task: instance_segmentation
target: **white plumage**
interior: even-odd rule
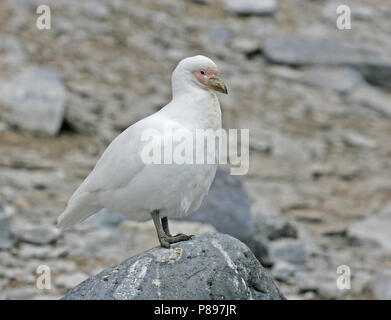
[[[114,139],[104,152],[94,168],[68,201],[66,210],[58,217],[58,227],[65,228],[84,220],[101,209],[106,208],[110,211],[117,212],[135,221],[143,221],[151,219],[151,211],[159,210],[161,217],[179,217],[190,213],[198,208],[208,191],[216,173],[217,164],[192,165],[188,164],[145,164],[142,160],[140,154],[145,142],[141,141],[141,135],[144,129],[158,130],[161,134],[160,139],[164,139],[165,129],[168,125],[174,128],[183,128],[193,132],[197,129],[221,129],[221,114],[219,102],[214,92],[207,82],[202,83],[194,76],[194,72],[201,70],[216,70],[217,75],[217,68],[213,61],[203,56],[197,56],[183,59],[172,73],[172,87],[173,97],[171,102],[154,114],[137,122],[128,128]],[[222,80],[215,76],[214,80]],[[223,90],[226,94],[225,85]]]

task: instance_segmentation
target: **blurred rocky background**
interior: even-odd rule
[[[224,128],[250,128],[250,170],[246,176],[232,177],[221,169],[210,193],[199,214],[172,224],[174,231],[196,234],[217,231],[228,233],[245,242],[270,272],[287,299],[391,299],[391,3],[387,0],[344,0],[351,10],[352,30],[338,30],[336,26],[338,1],[332,0],[145,0],[49,0],[44,2],[51,7],[51,30],[39,30],[36,26],[38,0],[2,0],[0,4],[0,299],[57,299],[89,276],[158,244],[152,222],[137,224],[104,212],[62,234],[55,227],[55,221],[71,194],[90,171],[109,141],[130,124],[156,111],[170,100],[170,74],[179,60],[189,55],[204,54],[216,60],[231,94],[221,97]],[[44,264],[50,267],[52,287],[49,291],[36,289],[37,267]],[[337,289],[337,267],[347,265],[351,272],[351,289]]]

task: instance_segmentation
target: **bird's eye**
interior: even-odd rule
[[[205,75],[205,72],[204,71],[200,71],[201,74],[204,75]]]

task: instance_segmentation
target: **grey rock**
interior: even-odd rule
[[[56,277],[56,281],[55,279],[56,286],[63,288],[67,290],[68,290],[74,287],[84,281],[88,278],[88,275],[84,273],[80,272],[72,272],[74,273],[66,274],[62,274]]]
[[[389,268],[388,270],[384,270],[375,275],[375,276],[371,284],[373,294],[375,299],[386,300],[391,300],[391,271]]]
[[[52,226],[29,226],[31,227],[17,229],[13,231],[14,236],[20,241],[34,244],[41,245],[49,244],[55,242],[59,238],[60,234],[60,230]]]
[[[264,235],[267,239],[272,240],[283,238],[297,238],[297,230],[295,226],[286,218],[282,214],[278,215],[257,215],[255,223],[256,233]]]
[[[270,256],[273,261],[282,260],[291,263],[295,263],[300,264],[306,262],[308,258],[308,254],[305,249],[303,245],[300,240],[286,239],[281,239],[274,241],[270,242],[269,247],[268,246]]]
[[[268,38],[265,43],[264,50],[265,57],[271,62],[276,63],[299,66],[312,65],[362,65],[367,63],[372,60],[372,56],[378,56],[377,53],[356,44],[343,42],[337,42],[326,40],[317,40],[291,37],[291,38],[273,37],[275,38]]]
[[[324,142],[320,139],[305,139],[295,138],[286,134],[282,133],[276,133],[272,138],[272,154],[277,158],[289,159],[289,160],[302,162],[311,160],[312,159],[323,159],[325,155],[326,151],[326,146]]]
[[[39,294],[41,295],[36,295],[33,297],[31,298],[34,300],[57,300],[61,299],[61,296],[57,295],[43,294]]]
[[[33,287],[25,287],[23,288],[11,288],[6,290],[2,290],[0,294],[0,299],[3,300],[7,299],[8,300],[31,300],[39,291],[39,290]]]
[[[372,247],[377,247],[387,251],[387,252],[391,252],[391,203],[378,213],[362,220],[352,224],[348,227],[347,232],[348,237],[352,244],[357,245]]]
[[[279,66],[270,68],[269,73],[273,75],[284,79],[302,83],[308,85],[325,89],[334,90],[341,93],[346,93],[355,87],[363,81],[363,78],[359,72],[350,68],[333,68],[317,67],[301,70],[297,70],[290,68]]]
[[[365,148],[372,149],[376,147],[376,142],[372,139],[356,132],[348,132],[344,134],[344,139],[346,144],[351,147],[360,148]]]
[[[256,53],[260,51],[260,43],[256,40],[250,38],[236,37],[231,43],[231,45],[232,49],[238,52],[245,54],[250,57]]]
[[[3,63],[4,61],[8,64],[19,64],[24,63],[27,59],[27,55],[24,48],[23,44],[16,38],[11,36],[1,36],[0,39],[0,54],[2,57]]]
[[[67,249],[61,246],[54,247],[47,245],[44,246],[40,245],[35,245],[24,243],[22,243],[19,248],[18,255],[20,258],[28,260],[29,259],[35,258],[42,259],[52,259],[66,256],[68,253]]]
[[[227,27],[221,26],[217,26],[210,29],[209,29],[207,33],[204,35],[202,40],[206,47],[210,44],[212,43],[216,45],[223,45],[229,41],[231,37],[231,33],[229,29]]]
[[[251,240],[248,245],[251,250],[259,261],[260,261],[263,266],[267,267],[271,267],[274,263],[271,258],[269,252],[269,241],[266,236],[265,237],[262,233],[256,232]]]
[[[51,70],[37,67],[32,67],[26,69],[14,78],[9,80],[0,79],[0,108],[2,111],[2,117],[10,124],[21,128],[50,135],[56,135],[60,130],[62,123],[64,114],[66,99],[66,90],[60,78],[56,72]]]
[[[138,254],[159,244],[153,222],[149,221],[141,223],[130,221],[124,221],[117,227],[110,227],[104,226],[101,228],[92,227],[90,231],[85,231],[82,238],[79,233],[73,233],[69,232],[64,235],[65,241],[71,257],[80,259],[86,257],[95,258],[112,263],[118,263],[130,256]],[[172,221],[170,223],[170,231],[174,234],[181,233],[199,235],[203,233],[216,231],[212,226],[195,222],[183,221]]]
[[[64,300],[99,299],[132,300],[137,299],[200,299],[204,300],[215,299],[254,299],[259,300],[284,299],[283,295],[276,286],[270,276],[255,258],[249,249],[241,242],[227,235],[219,234],[210,234],[173,245],[170,250],[158,247],[131,258],[88,279],[68,292]]]
[[[102,209],[97,213],[90,217],[87,221],[92,223],[99,227],[104,228],[116,227],[122,223],[126,218],[120,214],[116,212],[112,212],[106,209]]]
[[[224,6],[227,12],[241,16],[253,16],[253,15],[257,16],[272,15],[277,11],[278,7],[278,0],[222,0]]]
[[[255,216],[272,215],[279,215],[282,211],[300,208],[306,208],[308,205],[299,192],[298,188],[288,184],[277,181],[266,181],[257,181],[253,183],[247,183],[248,189],[251,195],[251,199],[254,201],[253,210]]]
[[[278,262],[274,264],[271,273],[274,278],[279,281],[281,281],[287,283],[292,283],[294,277],[297,270],[297,266],[293,264],[283,261],[278,261]]]
[[[391,94],[387,92],[379,90],[371,86],[360,86],[355,88],[351,94],[348,99],[350,103],[355,109],[362,108],[373,110],[376,114],[390,118],[391,118]]]
[[[204,198],[203,202],[198,210],[179,220],[194,221],[209,224],[215,227],[217,231],[231,235],[247,244],[255,231],[250,209],[250,200],[242,182],[237,178],[229,174],[229,172],[219,169],[216,174],[215,179],[209,191],[209,194]]]
[[[35,282],[35,278],[33,273],[31,273],[27,272],[25,268],[19,268],[15,267],[9,268],[11,267],[7,267],[3,269],[0,269],[0,276],[5,278],[9,280],[17,281],[26,284],[32,284]]]
[[[348,4],[351,8],[351,17],[352,21],[367,21],[372,20],[376,18],[378,19],[380,18],[377,11],[375,7],[371,6],[363,5],[358,2]],[[334,23],[337,16],[336,12],[338,7],[342,4],[337,1],[324,1],[325,3],[323,10],[323,16]]]
[[[211,2],[211,0],[189,0],[187,1],[192,2],[198,4],[205,5],[209,5]]]
[[[88,17],[99,20],[105,20],[109,17],[110,13],[109,9],[104,4],[97,2],[87,2],[82,4],[82,12]]]
[[[0,214],[0,250],[10,249],[12,247],[13,243],[11,236],[10,227],[10,217],[2,216]],[[1,212],[1,207],[0,210]]]
[[[391,88],[391,62],[384,60],[386,59],[382,59],[376,62],[370,61],[360,66],[359,65],[359,69],[369,83],[386,88]]]
[[[352,280],[351,288],[355,294],[359,295],[363,295],[371,286],[374,281],[373,277],[374,276],[369,273],[362,271],[356,271],[358,272],[354,272]],[[390,298],[391,300],[391,295]]]
[[[7,207],[5,203],[4,204],[0,198],[0,250],[4,250],[9,249],[11,248],[13,244],[13,240],[11,234],[11,226],[10,222],[11,222],[10,210],[7,210]]]
[[[268,38],[265,43],[264,50],[265,57],[271,62],[296,66],[313,65],[326,65],[339,66],[344,65],[353,67],[360,71],[367,81],[379,86],[383,86],[387,88],[391,87],[391,60],[378,52],[364,46],[358,44],[325,40],[316,40],[300,38],[288,38],[277,37],[273,38]]]
[[[1,279],[0,280],[0,289],[2,289],[7,286],[7,285],[9,282],[9,280],[4,278],[3,278]]]

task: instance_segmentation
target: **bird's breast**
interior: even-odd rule
[[[222,124],[221,117],[221,111],[219,102],[216,95],[214,93],[210,93],[205,100],[200,103],[198,108],[199,114],[199,121],[195,124],[200,126],[196,129],[212,129],[216,130],[221,128]]]

